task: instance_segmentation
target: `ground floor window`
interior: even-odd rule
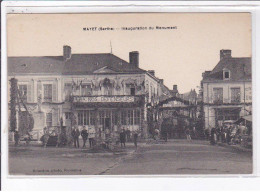
[[[47,127],[51,127],[52,125],[52,113],[46,113],[46,123]]]
[[[95,123],[95,114],[94,110],[84,110],[82,111],[78,111],[78,125],[94,125]]]
[[[140,123],[140,121],[141,113],[139,109],[131,109],[127,110],[122,110],[121,113],[121,124],[124,125],[139,125]]]
[[[139,109],[137,109],[136,111],[135,109],[134,116],[134,124],[136,125],[140,124],[140,118],[141,114]]]
[[[101,110],[97,111],[97,115],[94,110],[86,110],[78,111],[78,125],[95,125],[95,121],[98,117],[99,119],[99,125],[104,125],[102,126],[110,127],[113,123],[113,125],[117,125],[120,123],[123,125],[139,125],[141,120],[141,110],[139,109],[124,109],[122,110]]]
[[[65,119],[70,119],[70,114],[72,113],[68,112],[65,112]]]
[[[216,114],[216,116],[217,120],[221,121],[224,120],[222,121],[229,120],[235,120],[239,119],[240,108],[234,108],[230,109],[228,108],[225,108],[221,109],[217,109],[215,110]]]

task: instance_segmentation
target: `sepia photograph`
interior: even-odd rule
[[[8,171],[11,176],[95,175],[99,176],[110,175],[248,175],[254,174],[252,153],[253,149],[252,88],[252,21],[251,13],[227,13],[74,13],[68,14],[8,13],[6,17],[7,43],[7,86],[8,122]]]

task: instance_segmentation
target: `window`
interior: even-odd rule
[[[70,112],[65,112],[65,119],[70,119]]]
[[[230,71],[228,69],[224,69],[223,72],[223,79],[226,80],[230,79]]]
[[[90,125],[95,125],[95,112],[94,111],[90,111],[90,115],[89,113],[90,117],[90,120],[89,118]]]
[[[23,101],[23,102],[27,102],[27,85],[19,85],[19,90],[21,97]]]
[[[221,121],[222,120],[238,120],[239,118],[240,109],[216,109],[216,111],[217,119]]]
[[[127,117],[127,113],[124,109],[121,113],[121,124],[123,125],[127,125],[128,122]]]
[[[240,88],[231,88],[231,103],[240,103],[241,98],[240,93]]]
[[[83,84],[81,87],[81,95],[84,96],[90,96],[92,93],[91,85],[87,84]]]
[[[112,119],[114,124],[117,125],[119,124],[119,118],[118,111],[112,111]]]
[[[99,111],[100,126],[101,125],[103,125],[105,127],[106,124],[109,124],[105,122],[109,120],[111,120],[112,112],[111,110],[102,110],[104,111]],[[109,125],[111,124],[110,122]]]
[[[134,113],[134,123],[135,125],[139,125],[140,123],[140,110],[135,110]]]
[[[83,125],[83,111],[79,111],[81,112],[78,112],[78,125]]]
[[[213,103],[215,103],[219,104],[223,103],[223,88],[213,88]]]
[[[104,90],[104,95],[113,95],[113,88],[111,87],[105,87]]]
[[[94,125],[95,123],[95,112],[92,110],[87,110],[83,111],[79,111],[78,114],[78,125]]]
[[[100,111],[99,114],[99,118],[101,126],[102,125],[104,124],[105,112],[104,111]]]
[[[133,123],[134,115],[133,110],[129,110],[126,112],[128,112],[127,116],[128,115],[127,121],[128,119],[128,123],[126,124],[133,125]]]
[[[52,84],[45,84],[43,85],[44,87],[44,101],[47,102],[51,102],[52,100]]]
[[[225,72],[225,79],[229,79],[229,72],[227,72],[229,71]]]
[[[121,113],[121,124],[124,125],[139,125],[140,123],[140,119],[141,113],[140,115],[140,110],[137,110],[130,109],[126,110],[123,110]]]
[[[46,113],[46,123],[47,127],[51,127],[52,125],[52,113]]]
[[[131,95],[135,95],[135,88],[133,87],[130,88],[130,93]]]
[[[72,84],[70,83],[65,83],[64,89],[65,95],[65,100],[69,100],[70,96],[72,93]]]

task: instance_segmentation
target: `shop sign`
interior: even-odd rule
[[[135,101],[135,97],[133,96],[102,96],[90,97],[78,96],[74,96],[74,97],[73,101],[76,102],[87,103],[104,102],[133,102]]]

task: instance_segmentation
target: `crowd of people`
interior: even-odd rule
[[[107,149],[110,145],[114,143],[118,145],[120,142],[121,148],[125,148],[126,146],[126,142],[133,142],[136,148],[137,148],[137,140],[140,133],[140,131],[139,130],[135,130],[131,131],[128,129],[122,128],[121,130],[117,131],[110,131],[108,128],[104,130],[98,129],[100,130],[96,132],[96,130],[92,127],[90,127],[82,126],[81,131],[79,126],[72,126],[70,134],[66,135],[66,131],[64,134],[64,130],[50,130],[45,127],[43,131],[44,133],[41,139],[42,143],[43,141],[43,146],[46,147],[51,137],[58,137],[53,141],[56,141],[56,146],[58,147],[62,145],[67,145],[72,144],[75,148],[79,148],[81,147],[80,142],[82,141],[78,140],[81,138],[83,142],[82,148],[86,148],[87,146],[87,139],[89,142],[89,148],[93,148],[97,143],[98,140],[101,145],[103,143]]]
[[[239,125],[235,124],[227,123],[222,124],[224,125],[214,128],[211,129],[210,134],[206,135],[209,139],[211,144],[214,145],[219,142],[224,143],[226,143],[230,145],[233,144],[240,144],[242,140],[242,137],[246,135],[250,135],[250,129],[241,123]]]

